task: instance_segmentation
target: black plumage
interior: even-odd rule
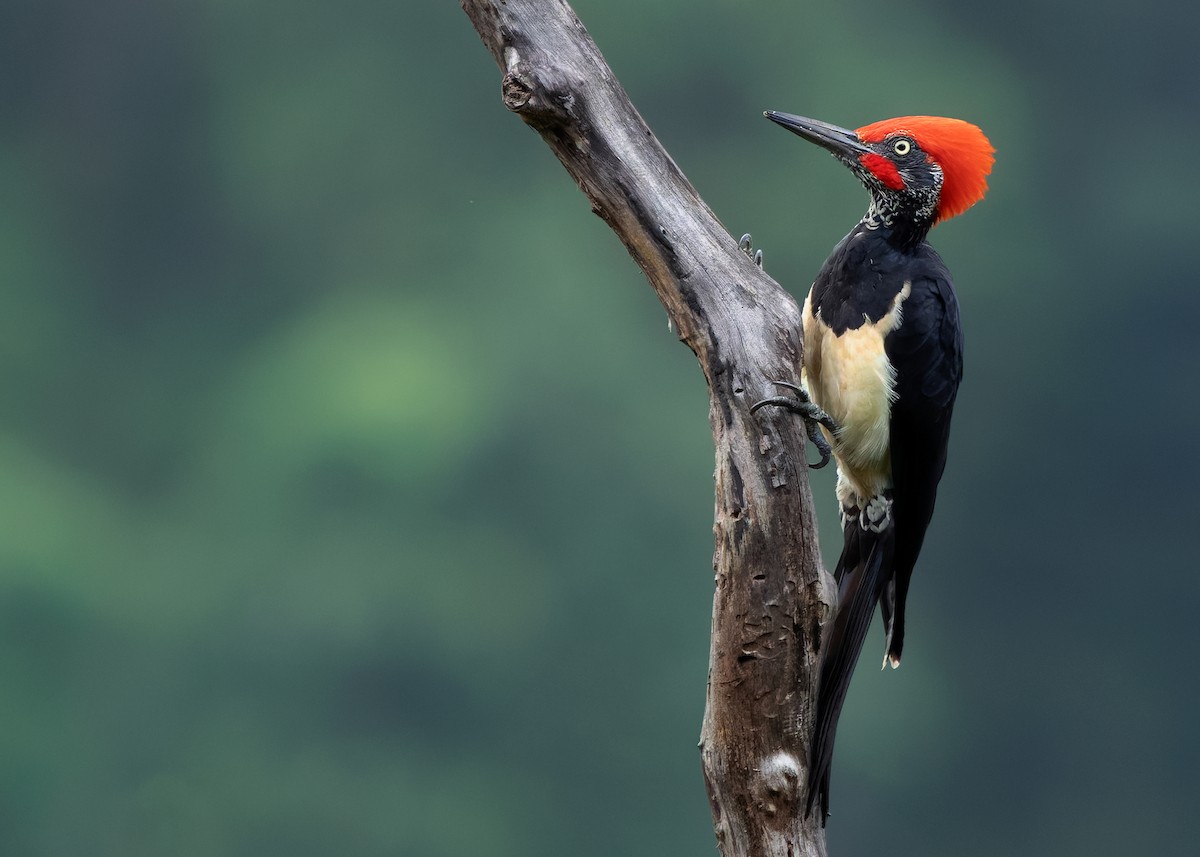
[[[820,803],[822,821],[827,814],[834,739],[843,704],[877,604],[882,614],[886,636],[885,664],[899,665],[905,638],[905,605],[911,578],[933,513],[938,485],[945,468],[953,406],[962,377],[963,341],[958,305],[948,269],[925,239],[935,223],[962,212],[983,196],[994,155],[990,144],[978,128],[960,120],[918,116],[887,120],[853,131],[802,117],[770,112],[766,117],[829,151],[854,172],[871,193],[871,205],[859,224],[836,246],[815,279],[804,309],[806,401],[777,397],[758,404],[779,404],[837,431],[827,432],[838,467],[838,488],[844,543],[834,574],[839,590],[839,605],[824,646],[812,747],[808,762],[807,810]]]
[[[887,641],[885,658],[898,665],[903,648],[905,603],[911,577],[933,513],[938,485],[945,467],[953,406],[962,374],[962,334],[958,306],[950,276],[940,257],[927,242],[902,251],[891,243],[892,229],[860,223],[836,248],[817,277],[809,299],[811,322],[840,338],[849,331],[880,324],[899,306],[900,321],[881,337],[882,348],[895,375],[888,421],[890,484],[883,492],[888,519],[872,528],[862,506],[863,498],[842,508],[844,548],[833,573],[839,588],[839,609],[825,647],[809,773],[808,811],[819,801],[823,817],[828,811],[828,792],[837,722],[877,603],[881,608]]]

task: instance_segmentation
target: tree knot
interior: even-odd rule
[[[778,751],[763,761],[752,784],[754,795],[767,817],[773,819],[779,819],[781,823],[790,822],[796,811],[801,789],[802,775],[802,766],[795,756],[785,751]]]
[[[502,82],[502,94],[505,107],[514,112],[521,112],[526,108],[533,96],[533,88],[532,83],[524,73],[527,69],[523,63],[510,69],[505,75]]]
[[[521,116],[528,123],[536,127],[546,127],[570,122],[576,116],[577,98],[567,80],[558,80],[558,69],[536,67],[523,57],[515,47],[510,46],[505,49],[505,74],[502,81],[502,96],[505,107]]]

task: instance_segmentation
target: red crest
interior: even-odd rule
[[[988,178],[994,162],[994,148],[978,126],[958,119],[928,116],[909,116],[879,121],[855,130],[860,139],[869,143],[879,142],[893,135],[903,135],[912,138],[941,169],[944,176],[936,222],[940,222],[960,214],[985,196]]]

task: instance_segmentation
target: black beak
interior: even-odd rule
[[[809,141],[821,146],[837,156],[850,160],[857,160],[858,156],[871,151],[853,131],[813,119],[767,110],[764,114],[767,118]]]

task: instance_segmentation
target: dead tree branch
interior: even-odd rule
[[[667,154],[629,100],[578,18],[564,0],[462,0],[463,7],[503,73],[502,100],[544,139],[647,276],[685,344],[696,354],[710,390],[710,418],[716,451],[715,593],[707,702],[701,737],[702,760],[719,846],[724,857],[818,857],[825,854],[824,832],[816,818],[803,819],[807,757],[816,692],[821,625],[829,614],[832,597],[823,580],[805,463],[804,430],[799,420],[769,408],[751,416],[750,404],[778,392],[771,380],[798,378],[801,321],[794,299],[744,255]]]

